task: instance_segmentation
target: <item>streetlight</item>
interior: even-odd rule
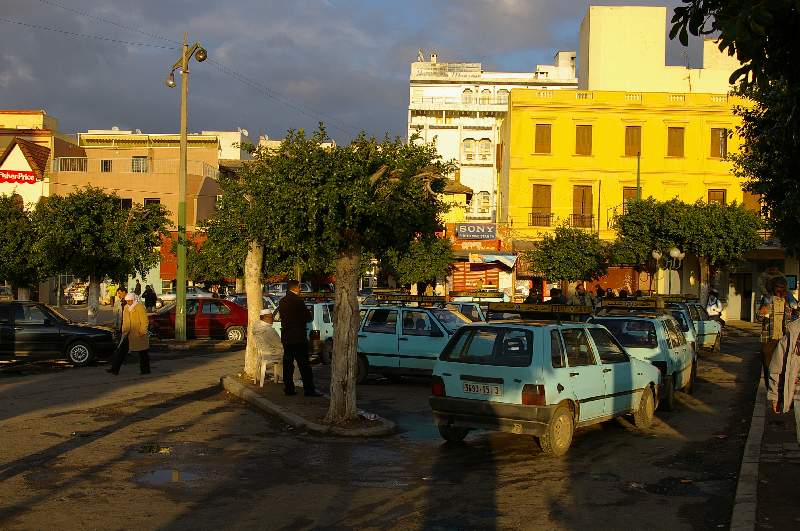
[[[671,282],[672,276],[671,271],[679,268],[682,261],[685,257],[685,253],[676,247],[672,246],[667,253],[670,258],[665,258],[664,263],[665,267],[669,272],[668,291],[671,295]],[[661,251],[655,249],[650,253],[656,263],[656,267],[659,268],[659,262],[663,255]]]
[[[177,231],[178,235],[176,284],[177,282],[176,303],[175,336],[176,341],[186,341],[186,272],[187,268],[186,225],[187,152],[187,109],[188,91],[189,61],[193,56],[199,63],[207,60],[207,51],[196,42],[190,48],[188,44],[188,34],[184,33],[182,56],[173,66],[165,82],[166,86],[173,89],[176,85],[174,73],[180,68],[181,75],[180,155],[179,162],[179,186]]]

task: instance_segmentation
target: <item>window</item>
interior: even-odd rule
[[[327,304],[322,306],[322,310],[323,320],[324,323],[331,323],[332,321],[332,305]]]
[[[684,141],[685,129],[682,127],[668,127],[668,143],[667,156],[672,157],[684,157]]]
[[[462,328],[457,334],[456,339],[447,346],[440,359],[468,363],[490,365],[520,367],[525,367],[530,365],[532,358],[532,335],[529,331],[517,329],[491,328]]]
[[[525,367],[531,364],[532,355],[531,334],[524,330],[509,329],[504,331],[501,344],[494,361],[496,365],[516,367]]]
[[[708,189],[708,202],[709,204],[713,203],[717,203],[722,205],[726,204],[726,189]]]
[[[468,88],[463,90],[462,95],[462,103],[469,104],[473,103],[473,93],[471,89]]]
[[[478,213],[489,213],[490,211],[491,195],[486,191],[480,191],[476,196],[476,209]]]
[[[727,147],[728,129],[724,128],[711,128],[710,149],[710,157],[713,158],[725,159],[727,156]]]
[[[551,124],[536,124],[535,129],[535,141],[534,152],[540,154],[547,154],[551,153]]]
[[[698,321],[702,320],[701,318],[697,307],[693,305],[688,305],[689,314],[693,321]]]
[[[442,359],[457,361],[468,363],[484,363],[488,364],[492,359],[495,343],[501,330],[498,328],[473,328],[469,329],[465,329],[460,337],[452,344],[452,348],[447,349],[443,354]]]
[[[145,156],[134,156],[131,160],[131,172],[136,173],[148,173],[148,158]]]
[[[490,139],[481,139],[479,143],[479,157],[480,161],[490,161],[492,157],[492,143]]]
[[[592,187],[584,185],[575,185],[573,188],[573,203],[572,226],[582,228],[591,228],[593,224],[592,206],[593,202],[592,193]]]
[[[532,187],[532,209],[529,221],[529,226],[550,226],[552,222],[551,201],[551,185],[546,185],[534,184]]]
[[[564,342],[568,363],[570,367],[584,366],[596,364],[586,332],[582,329],[573,328],[563,330],[562,335]]]
[[[17,305],[15,309],[15,325],[23,324],[32,324],[43,325],[47,317],[44,311],[39,307],[31,305]]]
[[[186,311],[187,315],[196,315],[198,311],[199,305],[199,301],[197,300],[187,300],[186,305]]]
[[[635,201],[637,198],[637,187],[623,187],[623,199],[622,203],[623,209],[623,214],[627,214],[627,206],[629,201]]]
[[[227,315],[231,313],[230,309],[222,302],[214,301],[210,301],[205,304],[205,313],[213,315]]]
[[[504,104],[508,102],[509,92],[507,89],[499,89],[497,93],[499,103]]]
[[[484,89],[481,91],[480,98],[480,103],[483,104],[489,104],[491,100],[491,90],[489,89]]]
[[[654,324],[650,321],[639,319],[592,319],[592,322],[598,324],[605,326],[624,347],[637,348],[657,348],[658,346],[656,331]]]
[[[617,343],[613,336],[606,330],[599,328],[590,328],[589,332],[597,348],[601,363],[623,363],[629,361],[628,357],[621,346]]]
[[[469,138],[463,139],[462,148],[462,160],[469,161],[473,161],[475,158],[476,140]]]
[[[636,156],[641,153],[641,126],[625,126],[625,156]]]
[[[683,346],[686,342],[683,332],[689,330],[689,324],[683,313],[678,311],[673,311],[672,314],[675,320],[668,320],[664,321],[669,336],[674,344],[671,346]]]
[[[154,205],[159,205],[160,203],[160,198],[145,198],[144,200],[144,204],[145,206],[153,204]]]
[[[100,170],[102,173],[106,173],[114,171],[113,170],[113,161],[109,159],[102,159],[100,162]]]
[[[425,311],[413,311],[403,310],[402,331],[403,335],[416,336],[441,336],[441,333],[431,321],[430,317]],[[438,331],[438,334],[433,333]]]
[[[119,203],[120,209],[124,210],[128,210],[132,208],[132,199],[128,198],[120,198]]]
[[[551,330],[551,360],[553,368],[560,368],[565,367],[565,357],[564,348],[560,333],[556,330]]]
[[[363,328],[364,333],[365,332],[391,334],[396,334],[397,310],[375,309],[370,312]]]
[[[592,154],[592,125],[576,125],[576,155],[583,155],[587,156]]]

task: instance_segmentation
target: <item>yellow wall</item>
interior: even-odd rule
[[[450,205],[450,210],[441,216],[441,222],[447,224],[462,223],[466,222],[466,211],[469,205],[468,203],[466,194],[440,194],[439,199]]]
[[[625,125],[640,125],[642,129],[641,183],[643,199],[651,196],[662,201],[677,197],[684,201],[708,200],[708,189],[725,189],[727,202],[742,202],[741,180],[731,175],[731,162],[710,157],[711,128],[734,129],[739,120],[733,115],[733,106],[743,103],[741,99],[717,94],[690,94],[559,91],[512,90],[508,116],[501,130],[503,162],[499,177],[499,220],[513,229],[515,237],[532,238],[551,229],[528,226],[528,216],[532,209],[532,184],[551,184],[551,209],[557,222],[568,219],[573,212],[573,185],[588,185],[592,187],[594,227],[604,239],[614,239],[613,216],[622,212],[623,187],[636,187],[636,157],[625,156]],[[667,157],[667,130],[669,126],[685,128],[684,157]],[[537,123],[552,124],[551,154],[534,154],[535,127]],[[592,125],[592,155],[576,155],[576,125]],[[739,138],[728,138],[728,153],[739,149]]]

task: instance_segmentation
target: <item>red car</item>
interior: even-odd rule
[[[243,307],[228,300],[205,298],[187,299],[187,314],[186,319],[187,337],[194,338],[224,338],[234,341],[242,341],[246,340],[247,310]],[[158,338],[174,338],[176,308],[175,304],[171,304],[149,316],[149,322],[150,332]]]

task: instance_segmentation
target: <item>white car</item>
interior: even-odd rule
[[[191,286],[186,288],[186,294],[187,298],[214,298],[213,294],[195,286]],[[170,293],[165,293],[158,297],[156,304],[157,309],[175,301],[177,297],[177,293],[174,292]]]

